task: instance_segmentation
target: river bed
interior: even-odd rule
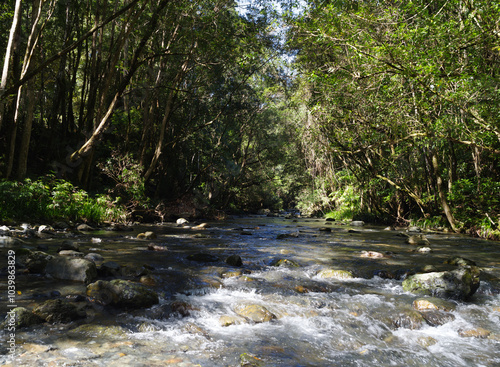
[[[54,254],[62,241],[69,238],[80,244],[80,252],[97,252],[107,261],[114,261],[125,269],[144,265],[151,270],[152,288],[160,294],[160,303],[150,308],[132,311],[87,304],[87,318],[65,324],[45,324],[16,330],[16,351],[14,356],[8,353],[6,342],[0,346],[0,364],[23,366],[292,366],[500,366],[500,243],[445,233],[426,233],[431,252],[416,252],[416,246],[405,244],[406,230],[388,231],[381,227],[343,225],[318,219],[251,216],[210,223],[207,229],[180,228],[174,223],[134,226],[131,232],[101,231],[59,235],[45,239],[25,239],[28,246],[45,248],[47,253]],[[407,316],[415,312],[411,304],[420,296],[402,290],[402,282],[405,276],[430,265],[439,270],[450,268],[443,263],[449,258],[458,255],[474,261],[481,269],[481,286],[469,301],[450,301],[455,307],[438,326],[414,322]],[[85,295],[85,284],[23,273],[20,269],[16,275],[17,305],[31,309],[45,299]],[[242,305],[263,307],[272,317],[264,322],[250,321],[236,312]],[[318,275],[326,268],[351,271],[353,278],[324,278]],[[7,284],[2,277],[0,311],[4,316],[7,311]],[[219,261],[194,261],[187,256],[200,253],[216,256]],[[244,264],[240,267],[228,265],[224,260],[231,255],[240,256]],[[137,233],[154,231],[156,239],[137,240]],[[162,246],[166,251],[148,251],[148,244]],[[278,259],[286,259],[285,266],[272,266]],[[9,334],[4,330],[0,337],[5,341]],[[6,258],[7,248],[2,248],[2,258]]]

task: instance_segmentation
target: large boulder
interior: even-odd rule
[[[116,279],[111,281],[106,281],[100,280],[87,286],[87,296],[89,297],[95,302],[105,305],[110,305],[132,309],[152,307],[151,306],[160,302],[157,293],[141,284],[120,279]]]
[[[80,281],[86,284],[90,283],[97,278],[97,269],[94,262],[83,258],[79,258],[62,256],[58,256],[49,260],[45,269],[45,273],[57,279]]]
[[[463,300],[467,300],[476,292],[479,287],[480,281],[479,279],[480,269],[474,266],[464,266],[455,270],[449,271],[424,273],[412,275],[403,281],[403,290],[419,294],[448,298]]]

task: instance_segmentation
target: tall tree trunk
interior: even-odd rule
[[[435,150],[432,154],[432,162],[439,198],[442,208],[450,225],[455,232],[459,232],[458,223],[454,217],[450,207],[447,200],[443,182],[442,178],[440,173],[438,159]]]
[[[0,94],[3,93],[7,83],[7,77],[8,79],[10,61],[12,49],[16,32],[18,28],[19,18],[20,18],[21,0],[16,0],[14,14],[9,36],[4,62],[0,84]],[[5,101],[0,101],[0,130],[1,130],[5,108]]]
[[[27,172],[28,160],[29,148],[30,144],[32,127],[34,111],[35,101],[35,94],[33,90],[30,86],[31,82],[29,81],[26,94],[26,100],[28,108],[22,132],[21,145],[19,151],[18,158],[17,179],[20,181],[24,179]]]

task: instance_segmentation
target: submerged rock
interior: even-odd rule
[[[414,293],[440,297],[445,297],[463,300],[469,299],[476,291],[479,287],[480,283],[479,276],[480,270],[476,267],[462,267],[453,271],[433,272],[413,275],[404,280],[402,285],[404,290]]]
[[[439,326],[444,325],[444,324],[455,320],[455,316],[451,313],[441,311],[433,310],[431,311],[427,311],[421,312],[421,314],[426,322],[431,326]]]
[[[54,257],[49,260],[45,269],[45,272],[49,275],[57,279],[80,281],[86,283],[86,284],[91,282],[97,278],[97,269],[94,262],[83,258],[79,258],[59,256],[58,257]]]
[[[226,263],[231,266],[241,267],[243,264],[241,257],[238,255],[231,255],[226,258]]]
[[[353,221],[349,224],[352,226],[364,226],[365,224],[365,222],[363,221]]]
[[[127,335],[127,331],[123,327],[114,325],[103,325],[87,324],[83,324],[69,331],[68,334],[71,337],[78,337],[85,336],[95,338],[101,337],[122,339],[126,339]]]
[[[410,235],[405,241],[405,243],[412,245],[419,246],[428,246],[431,244],[430,243],[425,235]]]
[[[476,266],[476,263],[473,261],[469,259],[464,258],[459,256],[455,256],[448,259],[443,263],[456,266]]]
[[[420,329],[426,322],[423,316],[420,312],[414,310],[409,309],[401,311],[400,313],[391,316],[392,321],[392,325],[396,328],[416,329]]]
[[[94,302],[104,305],[114,305],[114,306],[134,309],[139,308],[145,308],[150,307],[155,304],[159,303],[159,298],[157,293],[141,284],[120,279],[116,279],[109,282],[107,281],[100,280],[87,286],[87,296],[91,298]]]
[[[33,313],[48,322],[53,323],[58,323],[60,322],[65,323],[87,317],[84,311],[79,310],[77,306],[61,299],[56,299],[54,300],[48,300],[33,310]]]
[[[278,260],[274,260],[271,264],[271,266],[282,267],[300,267],[301,265],[297,262],[293,260],[287,259],[276,259]]]
[[[350,279],[354,278],[352,272],[346,270],[332,269],[322,269],[324,270],[320,270],[317,274],[317,276],[321,278],[334,279]]]
[[[197,253],[189,255],[187,257],[188,260],[198,262],[215,262],[219,261],[219,258],[217,256],[205,253]]]

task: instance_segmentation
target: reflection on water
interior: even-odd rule
[[[214,224],[208,229],[200,232],[168,225],[146,227],[158,234],[154,241],[138,241],[133,237],[146,228],[136,228],[134,233],[118,234],[107,232],[76,238],[84,252],[98,251],[107,261],[114,260],[123,267],[145,264],[154,268],[155,289],[161,294],[161,303],[149,309],[131,312],[108,309],[93,309],[85,323],[107,326],[92,332],[81,332],[80,324],[48,325],[18,331],[18,355],[13,365],[200,366],[239,366],[243,360],[255,365],[270,366],[500,366],[500,243],[447,234],[426,234],[433,252],[420,253],[397,231],[385,231],[381,228],[329,225],[331,231],[320,231],[327,223],[311,219],[296,219],[249,217]],[[417,296],[403,291],[401,284],[404,276],[431,264],[439,270],[449,268],[443,261],[457,255],[471,259],[482,268],[481,286],[470,302],[454,302],[456,309],[443,316],[438,326],[431,326],[417,317],[412,305]],[[69,294],[84,293],[83,285],[69,282],[56,282],[28,275],[18,277],[24,293],[18,300],[20,305],[31,307],[55,290],[63,297]],[[352,279],[326,279],[316,275],[323,268],[347,270],[354,274]],[[266,311],[274,317],[266,322],[249,321],[254,315],[243,315],[238,310],[252,305],[254,313]],[[203,263],[188,260],[188,254],[205,253],[218,256],[221,261]],[[224,262],[229,255],[239,255],[243,260],[242,272],[229,274],[235,269]],[[270,265],[277,259],[286,259],[301,266],[275,267]],[[147,251],[149,242],[166,246],[168,251]],[[57,240],[46,240],[50,252],[57,248]],[[370,251],[378,253],[380,257],[364,257]]]

